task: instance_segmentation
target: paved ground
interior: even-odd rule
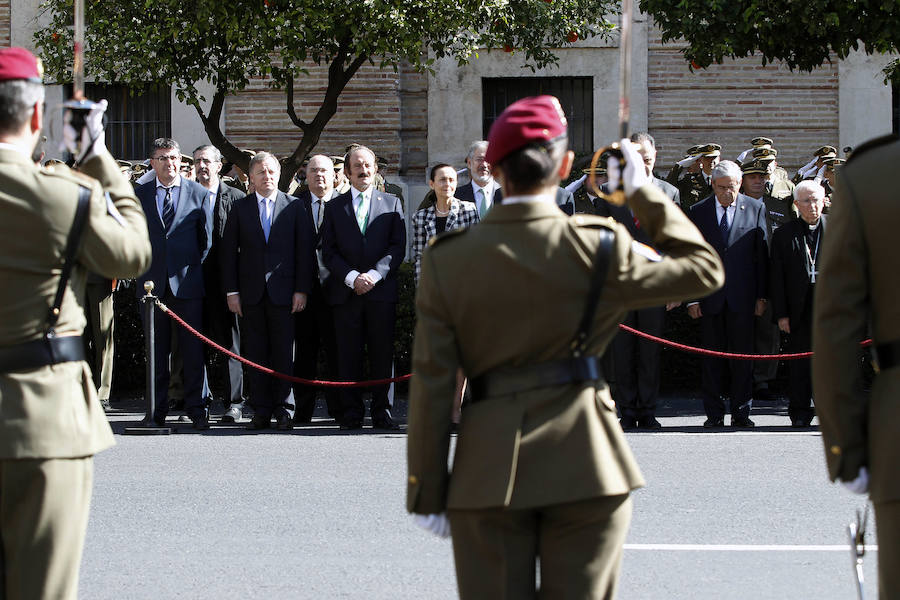
[[[117,436],[118,446],[97,456],[95,494],[82,573],[81,598],[95,600],[179,598],[248,599],[400,598],[449,599],[456,595],[450,544],[415,528],[405,510],[405,435],[380,433],[344,434],[322,421],[291,432],[250,433],[233,426],[216,427],[201,435],[185,431],[166,437]],[[752,416],[759,426],[754,432],[703,431],[699,401],[670,398],[662,409],[664,432],[627,434],[649,485],[634,494],[634,516],[626,548],[619,599],[752,599],[813,598],[822,600],[855,598],[845,527],[863,501],[827,481],[820,436],[815,429],[797,431],[784,427],[783,406],[776,402],[760,406]],[[867,598],[876,598],[875,552],[866,560]],[[117,432],[136,417],[134,405],[111,416]]]

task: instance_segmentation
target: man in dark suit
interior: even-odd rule
[[[194,150],[193,156],[197,182],[208,190],[207,208],[211,213],[213,233],[211,247],[203,266],[205,288],[204,317],[205,331],[214,340],[236,354],[240,354],[240,334],[238,316],[228,310],[221,278],[220,249],[228,216],[235,202],[245,194],[225,184],[220,178],[222,163],[221,152],[213,145],[203,145]],[[224,391],[223,404],[226,409],[221,422],[233,423],[242,417],[241,408],[243,401],[243,366],[237,359],[226,358],[227,376],[224,380]]]
[[[398,289],[396,272],[404,257],[406,245],[406,234],[401,204],[398,197],[374,190],[374,179],[377,169],[374,152],[362,145],[349,151],[345,163],[345,171],[351,183],[350,190],[327,203],[322,229],[322,259],[330,274],[324,285],[326,298],[333,308],[338,357],[338,369],[341,380],[360,380],[363,375],[363,347],[367,347],[371,378],[378,379],[391,377],[396,306]],[[364,412],[361,389],[343,388],[341,429],[356,430],[362,427]],[[373,388],[371,411],[373,427],[393,430],[397,427],[391,418],[387,384]]]
[[[467,155],[466,162],[471,179],[469,183],[458,187],[455,195],[459,200],[473,202],[479,210],[479,215],[482,220],[492,206],[502,200],[503,195],[498,181],[494,179],[491,166],[485,159],[489,142],[483,140],[472,142]]]
[[[818,271],[819,251],[823,242],[826,218],[822,213],[824,206],[825,190],[820,184],[807,180],[801,182],[794,190],[794,202],[801,217],[783,225],[773,234],[772,255],[771,299],[773,316],[780,330],[788,336],[787,350],[792,353],[809,352],[812,346],[812,327],[813,299]],[[809,358],[789,361],[789,405],[788,412],[792,427],[808,427],[815,413],[811,404],[812,392],[811,367]]]
[[[303,203],[277,189],[281,167],[275,156],[267,152],[259,152],[250,160],[248,177],[255,191],[236,202],[226,223],[221,252],[222,279],[229,310],[242,318],[242,343],[247,359],[282,373],[291,373],[293,368],[293,351],[294,313],[304,310],[315,270],[310,218]],[[273,415],[279,430],[291,430],[294,407],[293,395],[290,383],[252,369],[249,376],[250,390],[249,401],[255,412],[248,429],[258,430],[270,427]]]
[[[322,261],[321,236],[326,204],[339,195],[334,189],[335,177],[333,160],[327,156],[315,155],[309,159],[306,169],[306,182],[309,188],[298,196],[298,201],[302,202],[310,215],[316,258],[316,274],[313,278],[311,291],[308,297],[306,309],[296,316],[294,375],[306,379],[316,378],[319,353],[320,348],[324,350],[324,370],[320,375],[320,379],[335,380],[337,375],[337,352],[332,311],[325,298],[323,286],[329,274]],[[294,423],[310,423],[315,407],[317,388],[295,384],[293,388],[296,407]],[[329,415],[339,423],[341,419],[341,399],[337,388],[327,387],[324,392]]]
[[[700,321],[702,346],[712,350],[742,353],[753,353],[754,317],[763,313],[767,305],[768,259],[766,208],[761,202],[739,193],[742,177],[741,168],[731,161],[722,161],[711,172],[713,193],[690,209],[689,216],[708,242],[716,249],[725,266],[726,277],[724,287],[711,295],[688,305],[689,316]],[[752,402],[752,362],[705,357],[702,364],[702,391],[706,416],[705,427],[724,427],[725,396],[730,397],[732,418],[731,423],[733,427],[751,427],[755,424],[749,418]]]
[[[212,224],[207,205],[208,191],[202,186],[179,175],[181,156],[179,144],[170,138],[160,138],[153,141],[150,161],[157,177],[135,189],[147,218],[147,225],[153,251],[151,268],[137,280],[136,296],[144,295],[143,284],[150,279],[154,285],[154,293],[170,308],[194,328],[202,329],[204,289],[202,264],[209,250],[212,236]],[[208,410],[202,397],[203,361],[203,348],[200,340],[180,327],[177,334],[184,367],[184,394],[185,410],[197,430],[208,429]],[[166,319],[155,325],[156,381],[155,420],[162,425],[168,412],[169,356],[173,330]]]
[[[662,426],[655,417],[660,383],[660,361],[661,347],[657,343],[637,337],[628,332],[618,331],[612,343],[614,377],[613,396],[621,415],[620,423],[625,430],[637,428],[657,429]],[[678,189],[653,175],[657,152],[654,138],[646,132],[633,133],[630,139],[637,144],[637,150],[643,161],[645,171],[651,183],[663,192],[676,205],[680,204]],[[636,242],[649,246],[654,245],[628,206],[612,204],[598,197],[594,199],[595,214],[612,217],[627,228]],[[659,306],[628,311],[621,323],[652,335],[661,336],[667,307]]]

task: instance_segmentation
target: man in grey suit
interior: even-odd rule
[[[293,366],[294,313],[304,310],[312,284],[314,258],[309,214],[302,203],[277,189],[281,167],[275,156],[267,152],[259,152],[250,160],[248,176],[255,191],[236,202],[226,223],[221,252],[222,279],[229,310],[242,318],[242,342],[246,358],[282,373],[291,373]],[[255,412],[248,429],[258,430],[270,428],[273,416],[278,430],[292,429],[294,402],[290,382],[269,376],[253,368],[249,377],[250,388],[249,401]]]
[[[193,151],[196,181],[208,190],[207,208],[211,214],[213,235],[210,250],[203,268],[206,293],[204,307],[204,330],[209,336],[232,352],[240,355],[240,334],[238,316],[228,310],[222,283],[219,254],[227,218],[235,202],[245,194],[225,184],[220,178],[222,166],[222,156],[218,149],[211,145],[202,145]],[[241,418],[241,408],[243,401],[243,367],[238,359],[226,358],[227,376],[224,380],[224,391],[223,404],[226,409],[221,422],[232,423]]]
[[[340,379],[350,381],[363,379],[364,348],[367,348],[371,377],[375,379],[390,378],[392,373],[394,332],[398,287],[396,273],[405,255],[406,235],[402,207],[398,197],[378,191],[373,185],[377,169],[374,152],[362,145],[350,150],[345,161],[345,169],[351,184],[350,190],[327,203],[322,230],[322,251],[324,263],[329,272],[325,285],[325,295],[333,310]],[[341,430],[359,430],[363,425],[364,409],[361,390],[343,388]],[[372,388],[371,418],[374,428],[397,429],[390,412],[387,384]]]
[[[741,169],[732,161],[722,161],[711,170],[713,194],[691,207],[689,216],[708,242],[715,248],[725,266],[725,284],[722,289],[702,299],[688,304],[689,315],[694,319],[700,319],[701,341],[704,348],[739,353],[753,353],[754,317],[763,314],[767,306],[768,288],[768,258],[766,208],[762,202],[739,193],[742,177]],[[752,362],[743,360],[727,360],[706,356],[702,363],[702,392],[707,419],[704,427],[724,427],[725,397],[730,398],[733,427],[745,428],[755,426],[749,417],[752,403]]]
[[[209,212],[206,207],[208,192],[204,187],[180,176],[181,153],[178,143],[169,138],[157,138],[153,143],[150,160],[157,177],[135,189],[147,218],[147,226],[153,252],[151,268],[137,280],[136,296],[144,295],[144,283],[149,280],[154,283],[154,294],[189,324],[198,330],[202,328],[204,285],[202,266],[211,245],[212,225]],[[182,327],[177,332],[184,368],[184,394],[185,410],[197,430],[208,429],[208,410],[202,397],[203,352],[202,343]],[[167,321],[155,325],[156,391],[154,419],[160,425],[164,424],[168,409],[169,359],[172,331]]]

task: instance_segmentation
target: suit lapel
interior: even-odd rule
[[[178,202],[170,231],[171,233],[180,223],[182,221],[189,210],[188,205],[191,200],[192,193],[186,184],[186,180],[182,178],[178,193]]]
[[[385,212],[385,207],[386,203],[382,194],[377,190],[373,189],[371,195],[367,226],[367,232],[368,229],[379,215]]]
[[[156,204],[156,186],[155,180],[139,188],[139,194],[145,215],[152,215],[147,218],[148,228],[152,228],[155,232],[164,236],[165,234]]]

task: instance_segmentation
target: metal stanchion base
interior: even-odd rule
[[[127,427],[124,429],[123,433],[127,435],[168,435],[173,432],[173,428],[164,426],[159,426],[148,419],[144,418],[137,426]]]

